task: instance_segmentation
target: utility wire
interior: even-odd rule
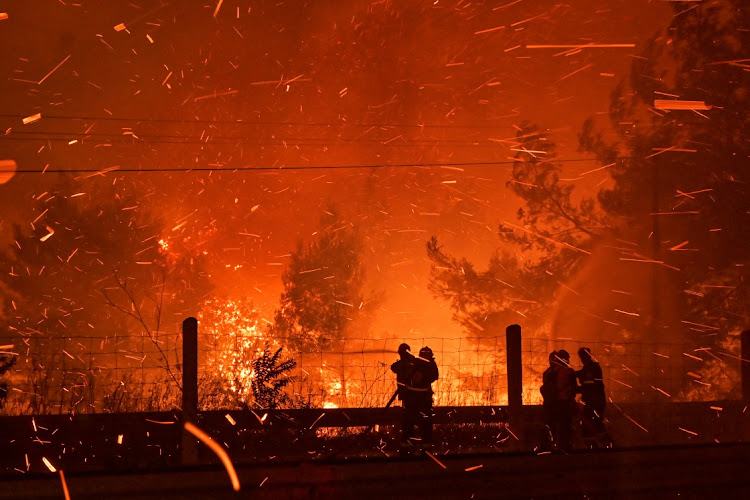
[[[504,127],[500,125],[441,124],[417,124],[383,123],[373,122],[369,123],[323,122],[294,122],[260,121],[223,120],[189,119],[174,119],[139,117],[91,116],[42,115],[42,119],[47,120],[107,121],[122,122],[157,123],[207,124],[216,124],[242,126],[270,125],[275,126],[313,126],[336,127],[383,127],[406,128],[436,128],[459,129],[498,129]],[[0,114],[0,118],[8,118],[22,120],[27,116],[19,114]]]
[[[162,139],[156,139],[140,140],[126,135],[109,138],[100,138],[76,139],[72,137],[0,137],[0,141],[19,142],[42,142],[71,143],[74,139],[79,145],[92,144],[109,144],[140,145],[145,146],[153,144],[200,145],[204,146],[231,145],[244,144],[289,147],[297,146],[314,147],[348,146],[398,148],[420,148],[442,146],[446,148],[464,148],[499,149],[500,145],[488,143],[449,143],[445,146],[442,141],[421,142],[373,141],[363,142],[354,140],[310,139],[274,139],[236,138],[227,138],[215,140],[209,137],[207,141],[196,138],[186,138],[186,140],[180,140],[176,136],[174,140]]]
[[[478,162],[434,163],[374,164],[370,165],[353,164],[349,165],[316,165],[283,167],[265,166],[254,167],[250,166],[236,167],[204,167],[188,168],[184,167],[164,168],[151,168],[143,169],[125,168],[121,169],[116,167],[100,169],[86,168],[60,169],[32,170],[19,170],[14,172],[18,174],[74,173],[92,173],[96,174],[117,173],[180,172],[241,172],[264,171],[274,171],[278,172],[287,171],[322,170],[340,170],[406,168],[461,167],[503,165],[521,163],[521,161],[490,161]],[[591,158],[580,158],[576,159],[570,159],[550,160],[554,163],[570,163],[575,162],[598,161]],[[633,159],[638,157],[630,156],[616,157],[615,160]],[[8,170],[0,170],[0,172],[11,172]]]
[[[246,135],[232,135],[228,136],[204,134],[200,136],[195,134],[188,134],[184,135],[172,134],[93,132],[43,131],[14,131],[5,136],[0,136],[0,139],[14,139],[16,135],[38,140],[45,140],[49,138],[55,140],[69,140],[65,137],[76,138],[99,137],[119,139],[131,137],[136,140],[149,138],[191,139],[203,142],[207,139],[217,139],[230,141],[251,139],[285,141],[327,141],[331,143],[349,142],[356,143],[361,142],[386,143],[400,139],[409,143],[420,144],[448,143],[453,144],[479,145],[483,142],[496,147],[500,142],[483,139],[474,140],[468,139],[461,140],[434,138],[410,138],[398,136],[386,139],[370,138],[309,137],[299,137],[277,136],[264,138],[260,137],[250,137]],[[59,139],[47,136],[66,136]]]

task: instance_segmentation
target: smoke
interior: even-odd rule
[[[52,46],[35,37],[20,6],[9,26],[13,44],[6,56],[15,78],[36,82],[69,54],[71,58],[40,86],[13,80],[1,84],[5,95],[17,96],[9,113],[42,110],[43,119],[22,129],[28,139],[13,144],[14,157],[27,169],[112,168],[216,168],[213,172],[108,173],[88,182],[106,184],[128,182],[164,226],[164,241],[204,253],[215,296],[253,299],[263,317],[270,320],[281,290],[281,273],[296,242],[314,237],[321,214],[330,203],[340,208],[345,219],[364,233],[367,288],[384,292],[383,301],[371,328],[372,335],[414,337],[463,335],[447,305],[427,292],[428,265],[423,243],[434,234],[452,252],[483,263],[498,246],[497,220],[510,219],[519,205],[505,187],[510,166],[490,163],[508,161],[507,143],[497,141],[514,136],[513,124],[525,118],[574,132],[584,117],[605,108],[612,78],[561,78],[593,61],[603,73],[621,74],[630,63],[629,57],[584,54],[559,57],[522,50],[524,44],[608,36],[644,39],[661,20],[645,1],[643,11],[619,2],[605,18],[595,12],[596,2],[561,8],[553,2],[520,3],[497,11],[487,5],[441,2],[327,2],[298,4],[260,3],[238,11],[226,4],[215,20],[203,6],[167,5],[153,11],[137,5],[96,4],[84,12],[49,4],[43,10]],[[18,174],[3,186],[4,214],[25,226],[38,216],[29,201],[57,182],[51,173],[42,185],[37,177]],[[555,328],[589,328],[562,318],[581,304],[570,294],[555,314]],[[298,171],[287,167],[348,166],[376,166],[372,168]],[[234,171],[238,167],[273,167],[279,170],[259,172]],[[562,155],[576,150],[571,132],[568,144],[559,144]],[[9,120],[3,128],[15,133],[20,124]],[[111,29],[124,22],[128,31]],[[445,167],[417,166],[441,162]],[[51,119],[54,114],[78,119]],[[584,281],[568,286],[584,289]]]
[[[678,273],[643,255],[637,245],[621,240],[610,239],[599,244],[587,258],[584,265],[571,281],[560,287],[551,316],[551,332],[554,337],[574,339],[584,341],[617,341],[630,340],[661,342],[676,342],[685,340],[679,327],[679,315],[674,297],[679,291],[673,281]]]

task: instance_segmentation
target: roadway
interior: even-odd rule
[[[238,493],[233,492],[226,472],[221,466],[205,466],[136,473],[69,473],[66,477],[72,499],[120,498],[167,499],[251,498],[256,499],[309,498],[341,498],[362,500],[372,498],[481,498],[588,499],[750,498],[750,478],[747,467],[750,451],[749,444],[722,444],[633,449],[595,452],[579,452],[568,455],[501,454],[438,456],[436,461],[428,457],[299,462],[259,466],[239,466],[237,470],[242,487]],[[0,499],[64,498],[59,476],[52,473],[0,478]]]

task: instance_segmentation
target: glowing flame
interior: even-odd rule
[[[226,300],[210,300],[205,303],[199,317],[205,350],[207,354],[204,364],[204,371],[210,376],[218,378],[224,389],[230,393],[239,401],[247,403],[252,397],[252,381],[255,375],[251,362],[262,354],[266,341],[273,347],[275,342],[265,338],[262,330],[259,325],[259,316],[250,301],[224,299]]]

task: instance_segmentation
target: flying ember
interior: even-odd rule
[[[647,498],[651,495],[744,498],[750,491],[746,468],[750,386],[750,195],[750,13],[745,0],[479,1],[456,0],[346,1],[75,2],[40,0],[0,5],[2,63],[0,127],[0,472],[8,498],[111,496],[216,498],[243,488],[260,497],[474,497]]]

